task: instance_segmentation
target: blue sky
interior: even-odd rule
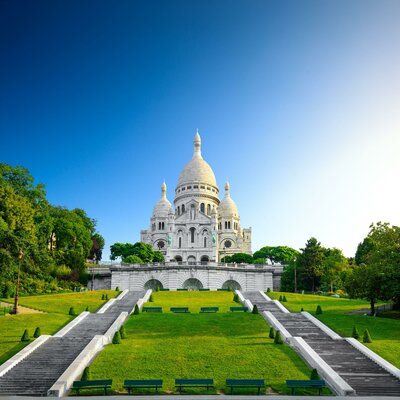
[[[286,245],[301,249],[309,237],[314,236],[328,247],[339,247],[348,256],[353,256],[357,245],[367,233],[371,222],[383,220],[400,225],[400,23],[400,1],[186,1],[21,1],[0,1],[0,161],[27,167],[39,183],[45,183],[50,202],[71,208],[82,207],[98,222],[98,229],[106,240],[106,258],[109,245],[115,242],[134,242],[139,240],[139,231],[148,226],[153,206],[159,198],[161,181],[166,180],[170,202],[181,169],[191,157],[193,136],[197,127],[202,137],[202,155],[212,166],[221,190],[226,178],[230,180],[232,197],[238,205],[242,226],[253,228],[253,251],[265,245]]]

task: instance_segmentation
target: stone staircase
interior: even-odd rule
[[[270,311],[292,336],[302,337],[315,352],[336,372],[355,390],[357,396],[400,396],[400,380],[385,370],[373,361],[360,352],[345,340],[334,340],[309,320],[303,315],[298,313],[284,313],[272,302],[267,301],[259,292],[245,292],[244,297],[252,302],[252,304],[256,304],[259,311]]]
[[[89,314],[77,325],[62,337],[51,337],[26,358],[0,378],[0,396],[9,395],[42,396],[46,396],[48,391],[51,387],[92,339],[96,335],[101,335],[105,333],[120,314],[122,312],[131,312],[138,299],[143,296],[145,292],[129,292],[122,299],[117,301],[103,314]]]

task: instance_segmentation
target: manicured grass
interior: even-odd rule
[[[201,314],[195,313],[179,315],[169,313],[132,315],[126,325],[127,338],[119,345],[108,345],[91,365],[92,379],[113,379],[113,389],[118,392],[123,392],[123,379],[164,379],[163,392],[175,392],[174,382],[175,378],[213,378],[217,392],[225,391],[225,378],[263,378],[272,391],[279,393],[289,393],[285,383],[286,379],[309,379],[310,370],[295,352],[285,345],[276,345],[268,338],[269,328],[261,316],[248,313],[232,313],[228,311],[234,293],[218,292],[160,292],[153,294],[154,303],[147,303],[148,306],[162,306],[166,311],[171,306],[187,306],[195,312],[202,306],[219,306],[221,311],[215,314]],[[206,393],[204,389],[186,389],[190,393]],[[238,393],[254,393],[254,390],[239,390]]]
[[[41,327],[41,334],[53,334],[72,319],[72,317],[60,314],[37,313],[35,314],[25,314],[1,316],[0,319],[0,365],[15,354],[28,344],[30,342],[21,342],[20,340],[25,329],[28,329],[31,338],[33,341],[33,334],[36,327]]]
[[[361,336],[366,328],[368,329],[374,343],[366,344],[369,348],[396,366],[400,368],[400,320],[387,318],[371,317],[367,315],[349,314],[352,310],[365,308],[369,308],[369,302],[362,300],[355,300],[312,295],[306,295],[290,293],[282,293],[275,292],[266,294],[275,299],[279,299],[279,295],[286,295],[288,302],[281,303],[292,312],[299,312],[302,307],[327,325],[341,335],[345,337],[351,337],[353,326],[356,326]],[[315,311],[318,304],[322,306],[323,315],[315,315]]]
[[[89,306],[89,312],[96,312],[108,300],[101,300],[103,294],[108,294],[109,299],[115,297],[120,293],[113,290],[101,290],[99,291],[91,291],[79,293],[68,293],[20,297],[19,302],[20,305],[43,311],[64,314],[68,314],[70,307],[73,306],[77,315],[82,312]],[[5,299],[5,301],[12,303],[14,299]]]

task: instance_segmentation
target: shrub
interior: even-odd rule
[[[228,292],[231,292],[232,291],[231,287],[229,287],[227,288]]]
[[[116,331],[112,340],[112,343],[115,344],[121,344],[121,336],[119,331]]]
[[[305,311],[304,310],[303,306],[302,308],[301,306],[301,312]]]
[[[315,369],[314,369],[311,371],[310,380],[320,380],[320,378],[317,370]]]
[[[133,314],[136,315],[140,313],[140,311],[138,306],[136,303]]]
[[[105,294],[105,300],[109,300],[108,295],[109,294]]]
[[[118,286],[115,288],[115,291],[119,292],[120,290]]]
[[[69,315],[74,316],[76,315],[76,313],[74,309],[74,307],[70,307],[69,311]]]
[[[105,295],[103,292],[101,299],[101,300],[105,300]]]
[[[37,337],[41,336],[41,331],[40,327],[37,327],[34,332],[34,333],[33,337],[35,338],[39,338]]]
[[[287,299],[285,295],[284,297],[283,295],[282,302],[287,302]]]
[[[279,301],[281,302],[283,298],[281,294],[279,297]]]
[[[317,315],[319,315],[323,313],[322,310],[321,306],[319,305],[317,305],[316,312]]]
[[[154,302],[153,296],[151,293],[149,300],[149,302]]]
[[[82,376],[81,377],[81,381],[86,381],[91,379],[91,375],[90,368],[88,367],[86,367],[83,372]]]
[[[274,327],[271,327],[269,333],[269,338],[274,339],[275,337],[275,332],[273,328]]]
[[[235,293],[233,297],[233,301],[237,303],[239,303],[239,296]]]
[[[27,329],[25,329],[21,338],[22,343],[23,342],[28,341],[30,341],[30,338],[29,333]]]
[[[276,344],[283,344],[283,342],[280,331],[278,330],[275,335],[274,342]]]
[[[119,331],[120,333],[121,339],[126,339],[127,337],[126,331],[124,325],[122,325]]]
[[[86,307],[85,311],[89,311],[89,306],[86,306]]]
[[[267,291],[267,293],[271,292],[271,290],[268,286]]]
[[[365,329],[363,336],[363,343],[372,343],[372,340],[369,333],[368,329]]]
[[[258,313],[258,309],[257,305],[254,305],[253,308],[252,313],[254,314],[258,314],[259,312]]]
[[[359,339],[360,336],[356,326],[354,326],[352,332],[352,337],[356,339]]]

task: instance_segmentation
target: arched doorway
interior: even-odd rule
[[[237,290],[241,290],[241,286],[240,285],[237,281],[233,280],[228,280],[224,282],[222,286],[223,289],[228,289],[228,288],[232,291]]]
[[[188,264],[195,264],[196,262],[196,260],[195,256],[189,256],[187,259]]]
[[[204,265],[207,264],[209,261],[209,257],[205,255],[203,255],[200,260],[202,262],[200,263]]]
[[[151,289],[154,291],[156,291],[158,289],[162,289],[163,287],[162,283],[159,280],[155,279],[151,279],[145,283],[144,288],[145,289]]]
[[[203,285],[200,280],[199,280],[195,278],[189,278],[183,283],[183,287],[184,289],[193,290],[198,290],[204,287],[203,286]]]

